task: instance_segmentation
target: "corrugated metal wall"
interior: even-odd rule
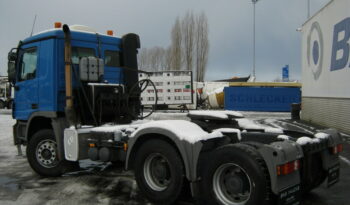
[[[313,123],[321,125],[338,129],[340,131],[350,134],[350,98],[332,98],[310,97],[302,97],[302,111],[301,116],[303,120]]]

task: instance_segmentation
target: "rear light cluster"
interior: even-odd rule
[[[333,154],[337,154],[343,151],[343,144],[339,144],[331,148],[331,153]]]
[[[287,175],[296,171],[300,169],[300,160],[294,160],[296,161],[292,161],[282,165],[277,166],[277,175],[279,176],[283,175]]]

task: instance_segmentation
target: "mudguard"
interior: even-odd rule
[[[138,142],[137,141],[144,137],[161,136],[169,140],[174,143],[182,158],[185,168],[186,176],[189,181],[195,181],[197,178],[197,174],[196,167],[201,149],[203,145],[200,141],[196,142],[193,144],[185,140],[181,140],[178,135],[170,130],[164,128],[154,127],[149,127],[138,131],[135,135],[130,138],[128,142],[128,148],[126,160],[126,169],[130,168],[130,162],[132,153],[138,151],[134,149],[134,145]]]

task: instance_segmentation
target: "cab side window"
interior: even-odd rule
[[[27,80],[34,79],[36,75],[37,65],[37,48],[28,48],[30,49],[26,49],[23,54],[21,63],[19,80],[22,81]]]
[[[106,50],[104,53],[105,59],[104,58],[105,64],[105,66],[112,67],[120,67],[121,63],[120,62],[120,53],[117,51]]]

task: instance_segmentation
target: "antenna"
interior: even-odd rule
[[[37,15],[35,14],[34,22],[33,23],[31,32],[30,37],[32,36],[34,28],[36,21],[36,19]]]

